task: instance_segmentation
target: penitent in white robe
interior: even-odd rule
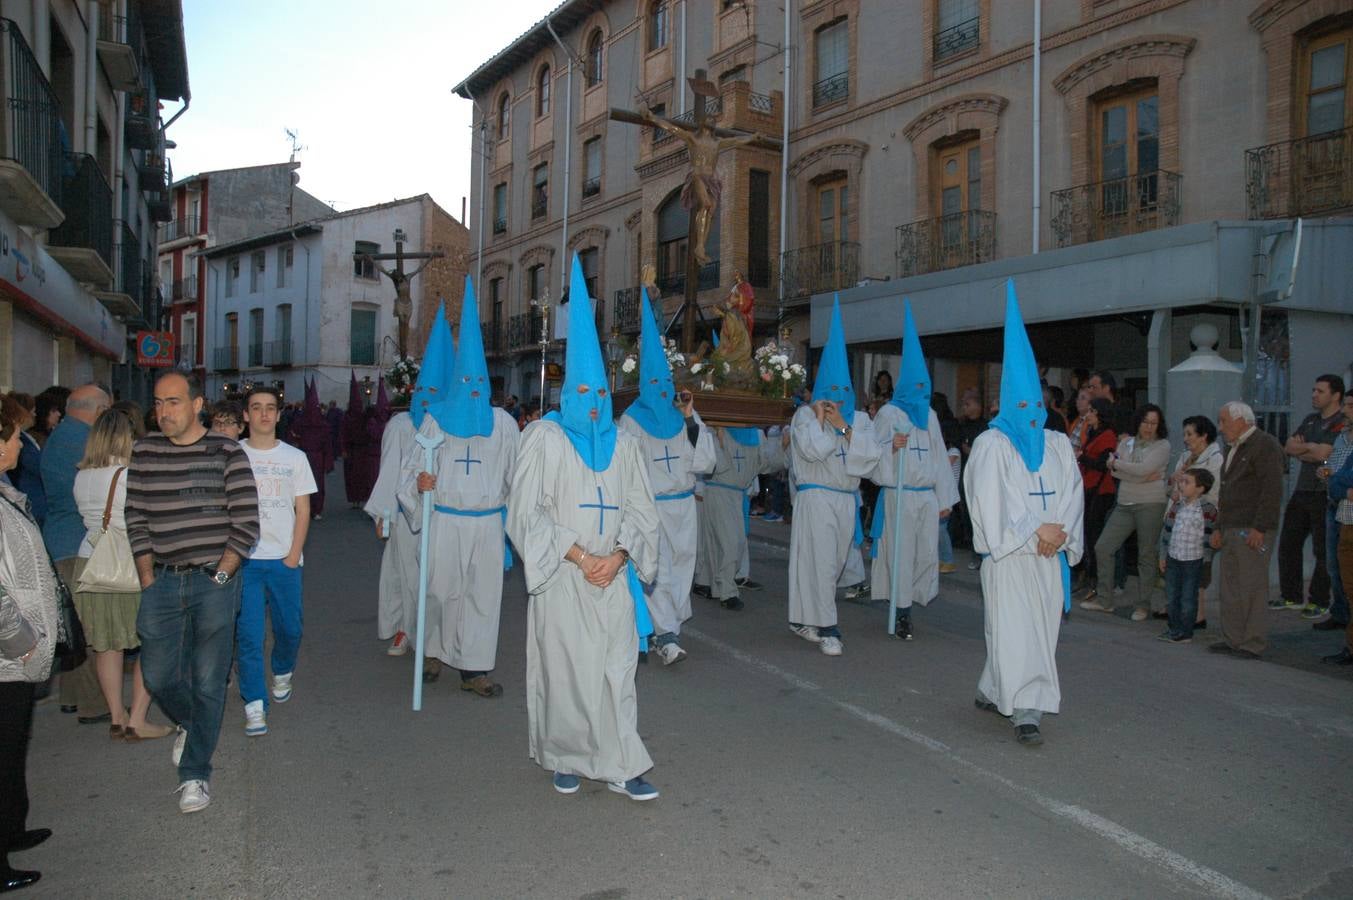
[[[415,628],[418,582],[418,539],[411,529],[409,518],[402,513],[398,497],[405,459],[416,449],[421,454],[414,441],[415,430],[408,412],[400,412],[389,420],[382,434],[378,477],[363,510],[374,519],[388,522],[388,536],[381,560],[378,597],[378,636],[386,641],[400,631],[412,636]]]
[[[424,417],[420,433],[445,438],[435,452],[436,477],[429,540],[425,654],[463,671],[478,672],[494,669],[499,630],[505,551],[504,517],[521,435],[515,421],[503,410],[494,408],[493,431],[488,437],[459,438],[442,431],[431,414]],[[422,495],[417,491],[416,478],[425,468],[424,449],[416,444],[406,460],[399,498],[416,531],[421,528]]]
[[[697,554],[698,520],[694,490],[696,475],[707,473],[714,465],[714,437],[695,414],[698,434],[694,447],[689,441],[685,426],[672,438],[662,439],[651,436],[627,414],[617,422],[620,430],[632,436],[648,461],[648,476],[655,497],[660,523],[657,579],[645,586],[646,600],[656,635],[680,634],[680,625],[691,617],[690,595]]]
[[[868,413],[854,411],[850,441],[836,433],[830,426],[818,423],[812,406],[802,406],[791,420],[790,460],[794,477],[795,493],[789,557],[788,612],[789,622],[822,627],[837,625],[836,591],[856,530],[859,479],[873,471],[879,453]]]
[[[701,513],[703,517],[702,528],[703,552],[708,560],[711,594],[714,599],[721,600],[737,597],[739,593],[735,580],[748,548],[743,504],[747,501],[747,490],[759,475],[781,470],[784,465],[784,455],[777,440],[762,436],[759,446],[745,447],[737,442],[721,427],[716,433],[714,443],[716,454],[713,470],[705,480]]]
[[[653,581],[658,568],[659,516],[648,479],[648,467],[637,441],[623,432],[618,435],[609,468],[596,473],[581,460],[560,425],[543,419],[525,429],[509,506],[508,531],[523,560],[529,601],[527,629],[527,673],[528,744],[531,757],[545,769],[610,782],[632,779],[652,768],[652,761],[637,732],[636,668],[638,652],[635,609],[624,567],[606,589],[588,584],[579,567],[563,559],[574,543],[590,554],[606,555],[623,546],[642,581]]]
[[[1001,714],[1011,716],[1017,709],[1058,713],[1060,694],[1055,655],[1065,596],[1061,559],[1038,556],[1036,529],[1046,523],[1059,523],[1069,536],[1064,548],[1067,565],[1076,565],[1083,553],[1083,484],[1067,435],[1044,430],[1045,452],[1039,472],[1029,472],[1017,450],[1003,432],[992,428],[976,438],[964,476],[964,486],[973,525],[975,551],[988,556],[981,566],[987,657],[978,685],[978,694],[996,704]]]
[[[874,432],[880,448],[878,462],[870,478],[881,488],[875,516],[884,515],[882,534],[875,542],[871,574],[872,596],[878,600],[894,596],[896,608],[905,609],[915,604],[926,605],[939,593],[938,552],[939,510],[954,507],[960,499],[936,414],[930,410],[927,430],[916,429],[907,414],[893,404],[884,404],[874,418]],[[895,530],[900,499],[904,524],[902,552],[911,575],[911,585],[893,594],[891,574]],[[895,434],[908,434],[908,446],[896,453],[906,453],[904,489],[900,492],[896,489],[897,457],[890,446]]]

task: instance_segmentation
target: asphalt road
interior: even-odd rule
[[[342,503],[340,478],[330,478],[330,513],[312,529],[306,568],[306,633],[291,703],[274,705],[267,737],[245,738],[241,700],[231,688],[208,809],[191,817],[178,813],[168,743],[112,744],[103,726],[80,726],[50,701],[38,706],[30,758],[31,825],[56,829],[50,842],[11,861],[44,871],[29,897],[486,897],[1049,897],[1353,897],[1353,673],[1313,662],[1338,645],[1287,613],[1277,614],[1274,661],[1244,662],[1153,640],[1160,624],[1078,613],[1063,630],[1058,652],[1064,712],[1044,720],[1042,748],[1018,746],[1007,722],[972,707],[973,690],[984,658],[980,599],[974,572],[945,577],[937,603],[915,613],[917,639],[905,644],[885,635],[886,607],[841,602],[845,656],[829,659],[785,628],[785,527],[756,523],[752,575],[767,584],[737,614],[700,600],[682,641],[691,657],[670,669],[654,663],[639,668],[640,730],[657,765],[649,778],[663,793],[656,802],[636,803],[589,782],[574,796],[559,796],[527,755],[523,682],[526,602],[519,571],[507,578],[496,676],[507,688],[503,698],[487,701],[459,691],[451,672],[425,691],[423,712],[411,712],[412,657],[389,658],[374,631],[379,546],[365,518]]]

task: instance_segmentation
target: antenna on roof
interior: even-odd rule
[[[295,162],[297,154],[307,148],[299,143],[299,133],[296,129],[285,128],[284,131],[291,145],[291,151],[290,162]]]

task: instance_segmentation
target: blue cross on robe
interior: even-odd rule
[[[605,504],[604,502],[602,486],[597,486],[597,492],[598,500],[596,504],[579,504],[579,508],[594,508],[599,510],[599,526],[598,535],[604,534],[604,515],[607,510],[619,510],[619,506]]]
[[[1048,507],[1047,502],[1047,496],[1054,496],[1057,492],[1046,489],[1042,476],[1040,474],[1039,481],[1040,492],[1030,492],[1028,496],[1037,496],[1041,498],[1042,502],[1043,511],[1046,511]]]
[[[839,449],[838,453],[834,455],[839,457],[844,465],[846,458],[847,454],[846,449],[843,444]]]
[[[472,459],[470,456],[468,443],[466,449],[466,455],[464,459],[455,459],[454,462],[459,463],[463,463],[465,466],[465,473],[467,477],[470,473],[470,468],[471,464],[481,464],[482,460]]]
[[[735,463],[738,472],[741,472],[741,462],[746,459],[745,455],[741,454],[740,448],[737,448],[732,458]]]
[[[664,444],[664,457],[653,458],[655,462],[664,462],[666,463],[668,474],[672,473],[671,461],[681,457],[671,455],[670,450],[666,444]]]
[[[918,454],[918,464],[921,462],[925,453],[929,452],[929,448],[921,446],[914,441],[909,441],[909,449]]]

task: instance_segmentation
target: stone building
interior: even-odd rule
[[[722,125],[779,136],[787,113],[789,138],[782,153],[742,148],[725,154],[718,259],[705,302],[725,292],[734,266],[750,274],[771,319],[783,314],[805,356],[823,341],[832,293],[840,292],[857,385],[896,365],[903,296],[911,297],[938,389],[953,397],[970,386],[994,398],[999,382],[1000,287],[1009,276],[1016,281],[1037,353],[1062,383],[1072,367],[1115,369],[1135,399],[1166,401],[1164,372],[1189,354],[1188,337],[1195,324],[1215,325],[1224,358],[1247,365],[1246,391],[1281,436],[1317,371],[1345,371],[1353,357],[1353,295],[1344,261],[1353,253],[1353,84],[1353,7],[1345,0],[819,0],[694,4],[676,0],[565,2],[455,88],[475,103],[475,202],[486,208],[479,261],[493,303],[484,305],[504,376],[522,386],[535,363],[520,323],[531,298],[556,296],[563,255],[583,250],[606,325],[633,327],[631,289],[645,260],[671,275],[667,253],[681,253],[685,218],[671,212],[685,157],[679,142],[607,119],[606,107],[651,108],[690,116],[695,99],[681,75],[703,67],[719,88]],[[1299,265],[1289,293],[1281,277],[1291,265],[1297,216],[1303,220]]]

